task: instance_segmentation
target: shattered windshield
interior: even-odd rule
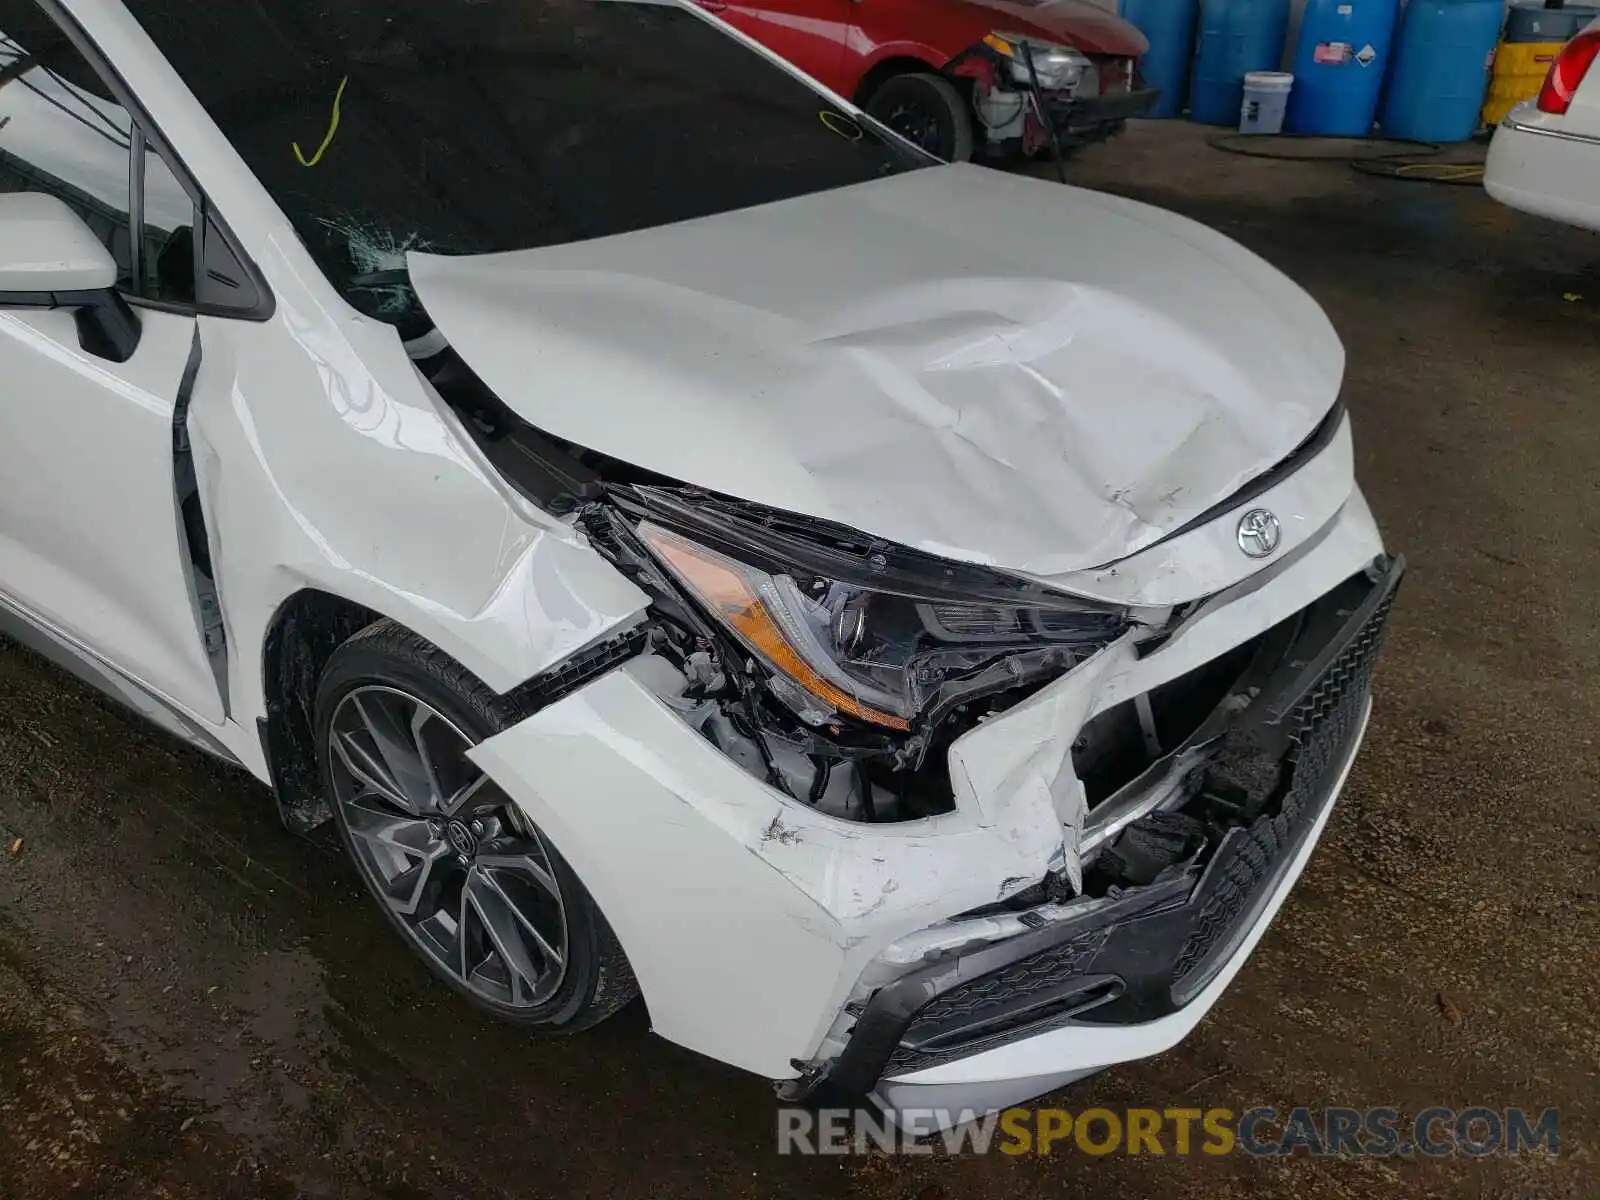
[[[407,250],[468,254],[569,243],[722,212],[862,181],[923,163],[902,147],[881,138],[781,69],[681,6],[644,0],[127,0],[129,7],[288,216],[324,270],[358,308],[400,322],[414,304],[398,270]]]

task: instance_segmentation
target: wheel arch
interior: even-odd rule
[[[384,615],[348,599],[314,587],[304,587],[285,598],[272,615],[261,641],[261,673],[264,713],[258,723],[269,778],[285,825],[298,832],[307,832],[330,816],[322,788],[315,751],[314,704],[323,669],[335,650],[349,638]]]
[[[852,99],[858,107],[864,107],[871,95],[889,79],[903,74],[942,73],[945,59],[930,51],[924,52],[919,49],[901,48],[887,54],[872,65],[863,75]]]
[[[305,833],[329,818],[316,751],[315,705],[319,687],[329,659],[347,640],[379,621],[387,621],[420,639],[480,682],[484,682],[471,666],[410,622],[332,592],[308,584],[285,597],[273,612],[260,639],[261,712],[257,722],[267,780],[273,787],[282,820],[293,831]],[[511,690],[499,693],[511,709],[531,713],[642,651],[645,643],[645,625],[628,626],[552,663]]]

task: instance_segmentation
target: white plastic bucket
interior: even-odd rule
[[[1245,74],[1239,132],[1245,134],[1277,134],[1281,132],[1289,96],[1294,80],[1293,73],[1265,71],[1252,71]]]

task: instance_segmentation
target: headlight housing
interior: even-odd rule
[[[883,729],[908,732],[919,718],[932,716],[963,695],[1023,685],[1063,672],[1122,632],[1127,625],[1125,613],[994,575],[989,588],[975,582],[976,595],[963,595],[951,578],[987,574],[952,564],[925,570],[871,570],[872,555],[862,564],[822,547],[786,562],[781,548],[752,544],[715,548],[685,533],[645,519],[637,527],[638,538],[693,599],[767,669],[769,691],[803,721],[815,727],[847,717]]]
[[[996,32],[985,36],[983,44],[1008,61],[1010,79],[1024,87],[1032,87],[1028,61],[1030,55],[1040,89],[1093,96],[1099,93],[1098,71],[1092,59],[1075,48],[1013,34]]]

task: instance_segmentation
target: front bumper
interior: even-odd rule
[[[922,820],[866,825],[837,819],[782,795],[723,755],[657,696],[641,660],[605,674],[476,747],[471,756],[562,852],[604,912],[635,970],[655,1031],[677,1043],[772,1079],[802,1079],[808,1065],[839,1057],[850,1037],[838,1031],[883,954],[901,940],[1031,887],[1075,852],[1061,815],[1084,797],[1070,760],[1073,737],[1092,717],[1216,659],[1306,608],[1372,562],[1382,544],[1360,492],[1351,491],[1341,509],[1272,566],[1211,597],[1154,653],[1124,638],[1012,709],[961,736],[949,751],[956,810]],[[1174,571],[1231,529],[1237,514],[1225,514],[1161,548]],[[996,1061],[979,1052],[933,1064],[901,1061],[896,1080]],[[1259,498],[1278,512],[1304,512],[1290,479]],[[1134,1015],[1096,1035],[1107,1048],[1151,1019]],[[1182,1021],[1207,1001],[1203,994],[1177,1014],[1155,1020]],[[1152,1051],[1108,1052],[1101,1063]],[[980,1069],[1022,1072],[1023,1065]]]
[[[1370,709],[1370,678],[1403,564],[1395,560],[1374,578],[1356,576],[1308,609],[1291,639],[1273,650],[1273,663],[1240,680],[1239,689],[1260,693],[1226,734],[1228,756],[1255,755],[1263,765],[1283,764],[1282,799],[1250,823],[1228,831],[1205,864],[1101,903],[1083,916],[943,959],[878,989],[862,1009],[843,1053],[810,1078],[807,1090],[828,1103],[856,1103],[875,1089],[890,1107],[985,1108],[1015,1102],[1114,1062],[1158,1052],[1176,1043],[1197,1023],[1247,957],[1308,859],[1360,744]]]
[[[1092,131],[1107,131],[1128,119],[1144,116],[1153,107],[1159,96],[1159,88],[1144,86],[1127,91],[1084,99],[1075,99],[1063,94],[1044,93],[1045,110],[1059,133],[1078,137]]]

